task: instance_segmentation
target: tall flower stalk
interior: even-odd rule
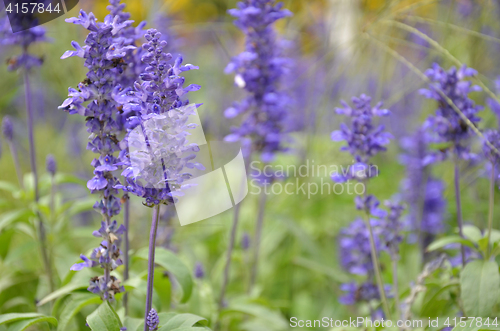
[[[194,115],[197,105],[189,105],[189,100],[183,98],[188,92],[199,90],[200,86],[193,84],[183,88],[185,78],[180,75],[182,72],[199,68],[190,64],[182,65],[183,60],[180,56],[171,64],[172,54],[164,52],[167,42],[161,39],[161,34],[155,29],[149,29],[144,37],[148,41],[141,46],[144,51],[142,61],[146,66],[133,88],[122,90],[117,99],[123,106],[123,115],[126,119],[125,126],[129,132],[126,138],[129,148],[122,151],[121,162],[127,168],[121,173],[125,178],[124,183],[116,187],[145,199],[143,205],[153,208],[149,245],[147,291],[145,310],[144,330],[154,330],[157,325],[157,315],[152,306],[156,237],[160,213],[160,204],[173,204],[185,186],[184,181],[192,177],[191,173],[183,172],[185,168],[204,168],[201,164],[192,161],[200,147],[187,141],[188,130],[194,128],[194,124],[188,122],[189,116]]]
[[[29,148],[30,161],[31,171],[33,175],[34,200],[37,204],[39,200],[38,175],[36,161],[36,154],[34,138],[34,114],[32,104],[30,73],[32,68],[41,66],[43,62],[42,58],[29,53],[30,46],[36,43],[46,41],[45,33],[45,29],[36,25],[37,17],[28,11],[28,13],[21,15],[13,15],[9,18],[11,27],[24,30],[13,34],[9,29],[6,16],[0,24],[0,42],[4,45],[13,45],[21,47],[22,53],[7,60],[9,70],[19,70],[22,74],[24,82],[24,89],[27,120]],[[52,293],[54,287],[52,269],[48,251],[45,226],[39,212],[37,210],[36,215],[38,226],[38,232],[40,248],[45,269],[48,279],[49,287]]]
[[[236,102],[224,111],[226,118],[233,118],[242,115],[243,121],[239,127],[233,127],[230,134],[224,140],[231,142],[238,141],[242,143],[248,165],[252,154],[259,154],[263,162],[271,162],[276,153],[285,151],[284,142],[287,138],[287,121],[289,98],[282,89],[283,81],[290,65],[291,60],[283,56],[282,46],[277,39],[274,26],[275,22],[286,17],[291,16],[291,12],[283,8],[283,3],[279,3],[273,0],[245,0],[238,3],[238,8],[229,10],[228,13],[235,18],[234,24],[246,35],[245,51],[234,57],[225,69],[225,74],[234,73],[236,86],[246,90],[247,96],[241,102]],[[226,287],[229,281],[229,274],[232,252],[235,243],[240,209],[239,204],[235,208],[219,302],[219,310],[223,305]],[[265,198],[261,198],[255,232],[253,261],[249,288],[251,289],[256,279],[259,256],[259,250],[265,204]]]
[[[365,225],[367,229],[370,247],[370,258],[378,290],[382,305],[386,318],[390,318],[390,312],[381,275],[378,257],[377,241],[374,229],[378,219],[384,218],[387,213],[379,208],[379,201],[372,195],[366,195],[367,184],[370,179],[378,175],[377,170],[371,162],[371,158],[377,154],[386,150],[385,146],[389,143],[392,135],[384,131],[384,127],[381,125],[376,126],[373,122],[374,116],[387,116],[391,113],[386,109],[381,109],[382,103],[377,104],[374,108],[371,105],[371,98],[363,94],[359,98],[355,97],[352,98],[353,108],[342,100],[343,108],[337,108],[336,112],[351,118],[350,125],[341,122],[340,130],[332,132],[331,137],[333,141],[344,141],[348,144],[340,149],[349,152],[353,157],[355,162],[346,175],[342,174],[333,174],[332,179],[337,182],[344,182],[348,180],[355,180],[359,182],[363,185],[363,195],[360,195],[355,198],[356,208],[364,213]]]
[[[140,48],[126,50],[122,60],[127,65],[122,67],[122,71],[120,75],[115,78],[115,83],[125,90],[131,89],[141,73],[144,70],[145,66],[141,59],[144,49]],[[123,235],[124,243],[124,249],[123,253],[124,259],[123,281],[127,281],[129,277],[129,250],[130,246],[129,241],[130,215],[130,197],[125,193],[121,198],[121,202],[124,210],[123,217],[123,222],[125,227],[125,231]],[[123,39],[125,44],[130,45],[137,46],[138,41],[143,37],[144,33],[143,29],[148,22],[143,21],[136,26],[128,25],[121,29],[120,34]],[[124,12],[125,6],[120,0],[110,0],[110,4],[106,7],[114,17],[116,24],[125,24],[131,17],[130,13]],[[119,108],[117,115],[117,122],[120,132],[124,135],[128,132],[127,123],[127,115]],[[128,314],[128,292],[123,295],[123,305],[125,309],[125,313]]]
[[[129,50],[136,49],[121,31],[130,26],[132,22],[128,20],[119,22],[119,13],[113,12],[105,18],[103,22],[97,22],[93,13],[86,14],[82,9],[78,17],[66,19],[67,22],[81,25],[90,31],[82,48],[76,41],[71,42],[76,51],[68,51],[63,54],[62,59],[73,56],[77,56],[85,59],[85,65],[88,69],[87,78],[78,85],[78,89],[69,88],[69,96],[59,108],[72,114],[78,114],[86,117],[87,130],[90,134],[87,148],[98,155],[91,163],[94,168],[94,177],[86,184],[92,194],[98,194],[100,198],[94,205],[94,209],[102,215],[101,228],[93,232],[94,236],[103,238],[99,247],[95,248],[89,258],[81,254],[82,262],[72,266],[71,270],[80,270],[85,267],[92,267],[99,266],[104,270],[103,275],[91,278],[88,290],[99,295],[104,301],[113,301],[116,294],[125,291],[118,279],[110,273],[123,263],[120,257],[120,250],[121,236],[125,231],[125,227],[111,219],[120,213],[121,205],[116,186],[119,182],[112,172],[118,170],[118,163],[117,153],[121,151],[118,138],[120,131],[118,120],[119,105],[114,98],[122,87],[113,83],[123,72],[124,63],[123,58]]]
[[[471,138],[474,134],[469,126],[447,101],[451,100],[452,102],[473,125],[477,125],[481,119],[476,115],[483,107],[475,105],[474,101],[469,98],[468,93],[481,90],[479,86],[473,86],[471,82],[465,79],[475,76],[478,73],[473,69],[464,66],[457,70],[454,66],[446,71],[436,64],[433,64],[432,68],[428,69],[425,74],[431,82],[428,88],[420,90],[421,94],[428,98],[437,100],[439,106],[434,115],[429,117],[424,124],[424,128],[428,129],[432,135],[433,142],[447,144],[445,157],[447,155],[452,157],[454,164],[454,175],[455,197],[457,221],[459,233],[463,238],[463,226],[461,202],[460,187],[460,173],[459,164],[460,160],[472,161],[476,159],[476,155],[470,152],[470,144]],[[464,245],[461,245],[461,251],[462,263],[465,267],[466,259]],[[440,154],[434,153],[435,157],[429,159],[429,162],[436,162],[442,159]]]

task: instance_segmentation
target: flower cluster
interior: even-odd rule
[[[195,278],[200,279],[204,278],[205,274],[205,271],[202,263],[200,262],[196,262],[194,270],[194,274]]]
[[[127,167],[122,174],[125,178],[125,183],[116,187],[144,198],[146,206],[154,206],[162,203],[166,204],[175,201],[175,195],[180,195],[184,181],[190,178],[192,174],[181,172],[185,167],[203,169],[202,165],[196,162],[190,162],[195,158],[195,154],[199,149],[198,145],[187,142],[188,130],[194,128],[196,124],[188,123],[189,116],[195,114],[195,110],[198,105],[189,105],[189,101],[182,97],[190,91],[196,91],[200,89],[199,85],[193,84],[183,87],[185,78],[179,75],[186,71],[199,68],[190,64],[182,65],[183,59],[179,55],[171,65],[172,54],[163,52],[168,42],[160,40],[161,34],[155,29],[149,29],[145,35],[147,42],[141,47],[146,51],[141,60],[147,65],[133,89],[127,89],[121,92],[117,98],[122,105],[124,113],[127,119],[125,126],[129,131],[127,139],[130,150],[124,150],[121,156],[121,163]]]
[[[346,228],[340,230],[339,249],[342,267],[351,274],[362,275],[372,274],[373,270],[373,264],[370,250],[369,231],[365,223],[362,219],[356,219]],[[374,219],[370,220],[372,227],[376,228],[375,239],[375,244],[377,252],[380,252],[383,247],[379,238],[381,234],[379,226],[381,221]]]
[[[443,197],[444,183],[440,180],[433,177],[430,173],[430,167],[434,160],[440,160],[446,158],[443,152],[431,152],[428,147],[429,141],[429,137],[425,130],[420,127],[413,135],[402,140],[401,147],[406,151],[401,157],[401,163],[405,165],[407,170],[407,176],[403,182],[402,189],[405,198],[409,206],[409,226],[411,231],[417,231],[433,235],[441,233],[444,229],[444,212],[446,208],[446,202]]]
[[[20,68],[30,69],[30,68],[42,65],[43,61],[43,58],[28,53],[28,47],[35,43],[47,41],[45,34],[45,30],[42,26],[37,26],[37,18],[29,10],[27,13],[10,15],[8,16],[0,17],[0,45],[15,45],[22,48],[22,53],[16,56],[9,58],[7,62],[9,71],[16,70]],[[19,32],[13,33],[12,28]]]
[[[386,150],[386,146],[390,141],[392,135],[384,130],[384,125],[375,125],[373,120],[374,116],[381,117],[390,115],[389,110],[381,108],[383,103],[379,102],[375,107],[371,107],[371,98],[363,94],[359,97],[353,97],[352,100],[354,107],[350,107],[346,102],[342,101],[343,108],[336,108],[336,113],[351,118],[350,126],[342,122],[339,130],[332,132],[331,137],[332,141],[345,141],[348,145],[341,148],[341,151],[347,151],[354,157],[355,161],[363,165],[365,169],[369,169],[370,159],[380,152]]]
[[[110,3],[107,8],[113,17],[116,25],[120,25],[127,24],[119,31],[119,36],[124,45],[134,45],[144,36],[144,28],[147,23],[146,21],[141,22],[135,27],[129,24],[130,13],[124,12],[125,4],[121,3],[121,0],[109,0]],[[121,74],[116,77],[115,83],[123,88],[132,87],[134,83],[144,69],[144,65],[141,59],[143,52],[141,48],[133,49],[132,48],[126,50],[120,61],[120,66]],[[125,119],[119,112],[117,121],[122,129]]]
[[[79,84],[77,89],[69,88],[69,96],[60,107],[71,114],[78,114],[86,117],[87,130],[90,134],[87,149],[99,155],[91,163],[94,168],[94,176],[87,184],[88,189],[94,194],[100,194],[100,199],[94,204],[94,209],[102,214],[104,219],[99,230],[93,234],[103,238],[100,246],[93,251],[90,259],[82,255],[83,262],[73,266],[72,270],[79,270],[85,267],[92,267],[98,265],[105,270],[104,276],[92,278],[89,291],[100,294],[104,300],[112,300],[115,294],[123,290],[117,279],[110,275],[110,272],[122,263],[120,257],[120,235],[124,232],[124,228],[110,219],[120,213],[121,205],[116,186],[120,183],[113,173],[119,167],[116,155],[121,149],[119,140],[120,126],[118,121],[119,105],[114,99],[122,87],[116,83],[123,71],[125,64],[123,59],[129,52],[135,48],[132,44],[135,40],[127,36],[132,21],[126,19],[127,15],[122,13],[123,5],[119,5],[117,1],[111,0],[111,14],[107,15],[103,22],[97,22],[93,13],[88,14],[81,9],[78,17],[66,19],[67,22],[81,25],[89,31],[83,47],[73,40],[74,51],[66,51],[61,58],[76,56],[84,58],[88,71],[86,79]]]
[[[149,312],[147,318],[147,325],[150,331],[154,331],[158,329],[159,322],[159,318],[157,313],[155,309],[153,307]]]
[[[13,124],[9,116],[5,116],[2,121],[2,131],[4,138],[10,142],[13,140],[14,136]]]
[[[376,197],[372,195],[368,195],[364,196],[356,196],[355,201],[355,205],[357,210],[360,210],[365,212],[370,215],[380,218],[386,217],[387,213],[387,212],[379,207],[380,203]]]
[[[46,168],[47,172],[51,174],[53,177],[56,173],[57,169],[57,164],[55,159],[53,155],[49,154],[46,158]]]
[[[367,301],[378,298],[381,296],[374,281],[376,270],[374,270],[374,260],[384,247],[382,240],[394,242],[394,238],[387,238],[388,227],[386,218],[388,213],[379,207],[380,203],[376,196],[364,194],[355,198],[355,205],[357,210],[363,211],[368,218],[367,223],[360,219],[356,219],[345,229],[341,230],[340,246],[341,264],[349,273],[367,275],[367,282],[359,286],[353,283],[343,285],[342,289],[348,292],[345,296],[340,299],[340,303],[351,304],[358,301]],[[392,137],[390,133],[386,132],[383,125],[376,125],[373,120],[374,116],[382,117],[390,114],[389,110],[381,108],[383,103],[378,103],[375,107],[371,107],[371,98],[363,94],[359,98],[355,97],[352,98],[353,107],[342,101],[343,108],[337,108],[336,112],[351,118],[350,125],[341,122],[340,129],[331,133],[332,141],[344,141],[348,144],[340,149],[349,152],[356,162],[348,173],[332,175],[332,181],[343,182],[353,179],[363,183],[378,174],[372,172],[371,158],[380,152],[385,151],[387,145]],[[388,218],[397,222],[399,221],[399,212],[394,207]],[[371,240],[376,250],[372,251]],[[373,233],[373,239],[370,234],[370,227]]]
[[[380,299],[380,294],[374,279],[374,275],[373,264],[370,247],[369,231],[365,222],[361,219],[355,219],[348,227],[341,230],[339,242],[339,251],[342,267],[351,274],[358,275],[366,275],[367,279],[364,283],[358,284],[354,282],[346,283],[342,284],[340,288],[346,293],[339,298],[339,302],[345,305],[352,305],[359,302],[367,302]],[[377,254],[379,254],[383,248],[382,240],[384,235],[382,225],[382,220],[370,219],[371,225],[374,230],[375,243]],[[390,291],[390,285],[385,285],[386,292]]]
[[[287,115],[290,98],[280,87],[291,64],[291,60],[283,56],[283,51],[276,39],[273,24],[280,19],[291,16],[291,12],[283,8],[283,3],[277,3],[273,0],[245,0],[238,3],[238,8],[229,10],[229,14],[236,18],[234,24],[246,34],[245,51],[233,58],[226,68],[225,73],[235,73],[235,82],[238,87],[243,88],[248,92],[248,96],[225,110],[225,117],[232,118],[245,113],[243,122],[240,127],[232,128],[232,133],[225,137],[226,141],[242,141],[245,146],[245,151],[251,150],[260,153],[263,161],[268,162],[274,158],[275,153],[286,150],[283,144],[287,139]]]
[[[346,123],[341,123],[340,130],[332,131],[331,136],[332,141],[345,141],[348,145],[341,147],[341,151],[346,151],[350,153],[356,162],[346,174],[335,173],[331,179],[337,182],[343,182],[353,179],[363,182],[377,175],[377,172],[372,171],[373,167],[370,160],[374,156],[380,152],[386,150],[386,146],[390,141],[392,135],[384,130],[384,126],[380,125],[376,126],[373,122],[373,116],[387,116],[391,113],[386,109],[382,109],[382,103],[378,103],[375,107],[371,107],[371,98],[363,94],[358,98],[353,96],[352,100],[354,107],[351,107],[342,100],[343,108],[337,108],[336,112],[352,119],[349,127]],[[365,210],[370,214],[377,217],[385,217],[384,211],[378,208],[379,202],[375,197],[369,195],[362,197],[360,196],[356,197],[356,208],[359,210]]]
[[[121,253],[119,248],[121,241],[121,235],[126,231],[123,225],[118,226],[116,219],[109,225],[104,221],[101,222],[101,228],[92,234],[96,237],[100,237],[103,239],[98,247],[93,250],[90,259],[82,254],[80,256],[83,261],[72,266],[71,269],[76,271],[81,270],[85,267],[94,267],[99,266],[104,269],[111,271],[123,264],[120,257]],[[124,291],[124,287],[120,286],[120,282],[113,276],[104,275],[92,278],[88,290],[96,294],[100,294],[103,300],[113,300],[115,294]]]
[[[383,228],[382,233],[383,239],[385,243],[386,248],[393,259],[397,259],[399,252],[399,244],[403,241],[403,236],[402,232],[404,229],[404,224],[402,221],[402,215],[405,208],[402,203],[397,200],[393,201],[386,201],[385,204],[389,211],[383,223]]]
[[[453,103],[473,125],[477,125],[481,119],[476,115],[483,107],[475,105],[474,101],[469,98],[468,94],[481,88],[464,79],[477,75],[477,72],[473,69],[464,66],[457,70],[454,66],[446,71],[437,64],[433,64],[433,67],[427,70],[426,73],[431,82],[428,89],[423,89],[419,92],[427,98],[437,100],[439,108],[436,111],[435,116],[430,116],[426,121],[424,126],[432,135],[433,142],[442,143],[449,143],[450,147],[447,150],[452,152],[462,159],[469,160],[473,160],[477,157],[470,152],[469,143],[472,131],[467,123],[453,107],[449,104],[447,99],[451,100]],[[430,159],[431,162],[436,162],[440,159]]]
[[[421,231],[431,234],[438,234],[444,232],[444,223],[443,221],[447,203],[444,197],[445,184],[440,180],[431,177],[427,179],[425,187],[425,196],[423,197],[423,201],[421,225]]]

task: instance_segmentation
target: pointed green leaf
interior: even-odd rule
[[[16,321],[27,319],[30,319],[44,316],[43,314],[35,313],[10,313],[6,314],[0,315],[0,325],[7,323],[12,323]]]
[[[205,318],[192,314],[184,313],[186,314],[180,314],[176,315],[171,318],[165,323],[160,320],[160,323],[162,326],[160,330],[172,330],[180,328],[192,327],[194,325],[200,322],[205,325],[209,322]]]
[[[46,303],[77,290],[81,289],[85,289],[89,286],[86,284],[74,283],[70,283],[53,292],[49,294],[41,300],[38,302],[37,306],[40,306],[46,304]]]
[[[14,210],[0,215],[0,231],[22,217],[26,217],[32,214],[31,213],[30,211],[26,209],[21,209],[19,210]]]
[[[56,329],[59,331],[64,331],[68,329],[68,325],[71,320],[79,311],[86,306],[93,304],[98,304],[102,302],[99,296],[91,293],[79,293],[71,296],[67,301],[60,315],[58,328]]]
[[[476,260],[467,264],[460,274],[461,292],[461,298],[463,302],[464,309],[467,316],[482,317],[489,317],[500,295],[500,276],[498,266],[494,261],[488,261]]]
[[[491,232],[491,239],[490,237],[491,243],[499,242],[500,240],[500,231],[495,229],[492,229]],[[488,231],[485,232],[485,237],[489,236],[488,235]]]
[[[32,325],[44,322],[47,322],[56,326],[57,326],[57,321],[54,317],[50,316],[42,316],[38,317],[35,317],[35,318],[19,320],[9,325],[8,331],[21,331],[25,330]]]
[[[282,329],[284,330],[288,328],[288,324],[284,318],[280,313],[273,311],[268,308],[264,306],[252,303],[236,303],[223,310],[221,314],[226,314],[232,312],[238,312],[254,316],[257,318],[261,319],[273,326],[275,328],[280,330]]]
[[[93,331],[119,331],[122,326],[121,322],[117,314],[108,302],[104,302],[92,313],[87,317],[87,323]]]
[[[478,242],[483,236],[480,230],[476,226],[470,225],[467,225],[463,226],[463,232],[464,236],[474,242]]]
[[[470,247],[474,249],[475,249],[475,247],[473,243],[469,240],[463,238],[457,235],[451,235],[453,236],[448,236],[438,239],[432,243],[427,247],[427,251],[433,251],[444,247],[450,244],[455,243],[459,243]]]
[[[0,190],[3,190],[8,191],[12,193],[16,192],[20,189],[14,184],[6,181],[0,181]]]
[[[177,281],[180,285],[182,289],[182,296],[180,300],[181,303],[184,303],[188,301],[190,297],[192,292],[193,282],[190,269],[172,252],[168,250],[163,248],[157,247],[155,254],[155,263],[159,265],[167,270],[172,273]],[[148,258],[148,248],[143,248],[136,253],[136,257],[147,260]]]

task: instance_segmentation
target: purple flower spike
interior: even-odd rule
[[[246,34],[245,51],[234,57],[225,69],[226,74],[235,73],[235,85],[246,90],[248,95],[245,99],[232,105],[224,113],[227,118],[232,118],[244,114],[243,123],[238,127],[233,127],[230,134],[224,139],[228,141],[242,141],[248,138],[252,141],[251,150],[260,154],[263,162],[271,162],[274,158],[275,153],[288,150],[283,144],[290,140],[287,134],[289,127],[288,115],[290,104],[290,97],[283,89],[283,85],[292,63],[290,59],[284,57],[283,50],[276,37],[273,25],[276,21],[291,15],[290,11],[283,9],[281,5],[272,0],[246,0],[238,3],[238,8],[229,10],[228,13],[236,18],[234,24]]]
[[[243,250],[248,250],[248,249],[250,246],[250,237],[248,233],[246,232],[244,232],[241,244]]]
[[[199,279],[204,278],[205,274],[205,272],[202,264],[200,263],[202,262],[198,262],[195,264],[194,273],[195,278]]]
[[[426,71],[426,75],[432,81],[427,89],[420,90],[420,93],[427,98],[438,100],[439,107],[436,111],[434,116],[430,116],[426,121],[423,127],[429,131],[432,142],[439,143],[450,143],[450,147],[446,151],[453,153],[463,160],[474,160],[477,156],[469,151],[470,138],[473,133],[469,126],[453,108],[448,103],[441,93],[451,100],[453,103],[473,125],[477,125],[481,119],[476,115],[483,108],[475,104],[473,100],[469,98],[468,94],[472,92],[481,90],[478,86],[474,86],[470,81],[464,80],[477,74],[475,70],[464,66],[457,70],[454,66],[446,71],[437,64],[433,64],[432,68]],[[432,163],[442,159],[430,159]]]
[[[88,70],[86,77],[76,88],[68,88],[68,97],[59,108],[71,114],[78,114],[85,117],[87,130],[90,134],[87,149],[97,154],[91,164],[94,168],[94,177],[87,182],[88,189],[94,194],[98,194],[100,198],[94,205],[94,209],[102,214],[103,220],[100,229],[92,233],[102,239],[99,247],[95,248],[89,258],[82,256],[83,262],[73,266],[71,270],[80,270],[85,267],[99,266],[104,269],[104,275],[92,278],[88,290],[101,296],[103,300],[112,301],[115,294],[125,291],[119,281],[109,273],[122,264],[120,246],[121,236],[126,230],[111,218],[120,213],[121,205],[117,187],[121,184],[114,174],[123,164],[119,158],[125,153],[119,140],[127,117],[116,99],[121,92],[131,88],[131,83],[137,79],[137,55],[135,43],[139,36],[137,32],[143,29],[143,22],[138,28],[131,27],[130,14],[122,12],[125,6],[118,0],[110,0],[109,9],[111,13],[102,21],[97,21],[93,13],[87,13],[81,9],[78,17],[66,19],[67,22],[81,25],[89,31],[83,47],[76,42],[72,42],[75,51],[66,51],[61,58],[77,56],[85,59],[84,65]]]
[[[379,207],[379,201],[375,196],[364,193],[355,197],[356,209],[362,211],[368,218],[366,222],[360,219],[353,221],[348,228],[341,230],[340,243],[341,264],[349,273],[367,275],[369,281],[359,286],[353,283],[342,285],[342,289],[348,293],[338,300],[343,304],[349,305],[361,301],[369,301],[373,299],[381,299],[385,302],[385,295],[382,283],[373,284],[374,275],[380,274],[378,263],[378,257],[382,248],[383,232],[385,219],[387,212]],[[352,98],[352,106],[342,100],[342,107],[336,109],[337,114],[350,117],[350,124],[340,123],[340,130],[332,132],[331,137],[332,141],[345,141],[346,145],[341,147],[341,151],[346,151],[351,154],[355,162],[349,169],[341,174],[332,174],[332,181],[343,182],[353,179],[364,184],[371,178],[378,175],[378,168],[371,163],[371,159],[380,152],[384,152],[393,136],[384,130],[384,126],[374,124],[374,117],[384,117],[390,115],[390,111],[382,108],[382,103],[378,103],[375,107],[371,107],[371,98],[363,94],[361,96]]]
[[[429,135],[422,129],[418,129],[414,135],[402,140],[401,147],[407,152],[401,156],[401,163],[405,165],[407,169],[407,174],[402,186],[404,192],[404,198],[408,202],[409,216],[409,226],[410,230],[433,235],[441,233],[444,229],[444,212],[446,209],[446,202],[443,197],[444,185],[442,181],[435,178],[430,175],[430,166],[435,162],[429,162],[429,160],[442,160],[446,157],[441,151],[431,151],[428,146],[429,140]]]
[[[184,168],[193,169],[204,169],[202,165],[196,162],[191,162],[199,148],[196,144],[187,144],[185,137],[189,134],[188,130],[194,128],[195,124],[188,123],[189,116],[195,113],[196,106],[189,105],[189,100],[182,98],[189,92],[199,90],[200,86],[195,84],[183,87],[185,79],[180,74],[185,71],[198,68],[192,65],[182,65],[183,59],[179,56],[171,64],[172,54],[164,52],[168,43],[161,39],[162,34],[155,29],[149,29],[144,37],[148,41],[142,45],[144,70],[140,75],[141,79],[135,82],[134,88],[121,91],[116,98],[122,105],[125,119],[124,126],[129,132],[127,139],[130,146],[141,146],[131,148],[120,155],[120,162],[112,164],[122,164],[125,168],[121,175],[125,177],[125,184],[116,184],[116,188],[132,193],[145,199],[144,204],[151,207],[155,205],[173,203],[177,196],[182,194],[183,182],[193,176]],[[168,138],[175,134],[177,139]]]
[[[28,48],[33,44],[47,41],[45,34],[45,29],[37,24],[38,18],[29,9],[27,13],[6,16],[4,5],[2,4],[1,6],[3,13],[0,17],[0,45],[10,45],[19,46],[23,51],[21,54],[13,56],[7,60],[8,66],[8,70],[12,71],[22,68],[28,69],[39,66],[43,63],[43,58],[28,53]],[[13,30],[19,31],[14,33]]]
[[[5,116],[3,119],[2,124],[2,133],[6,140],[11,141],[13,140],[14,133],[13,129],[13,125],[11,120],[9,116]]]
[[[348,272],[355,274],[364,275],[373,273],[373,266],[370,249],[369,232],[365,222],[361,219],[356,219],[348,227],[341,230],[339,240],[341,264]],[[382,246],[379,237],[381,233],[381,229],[378,227],[375,228],[375,241],[377,252],[380,252]],[[373,219],[371,221],[372,227],[380,225],[380,221]]]
[[[158,329],[159,322],[159,318],[157,313],[155,309],[153,307],[148,314],[147,319],[147,326],[148,326],[150,331],[154,331]]]
[[[336,112],[351,118],[351,126],[341,123],[340,130],[332,132],[331,137],[333,141],[344,141],[348,144],[340,150],[347,151],[354,157],[356,162],[364,164],[370,169],[370,159],[377,154],[386,150],[386,146],[392,138],[391,134],[385,131],[383,125],[376,126],[373,122],[373,116],[381,117],[387,116],[391,113],[385,109],[380,109],[381,102],[374,107],[371,106],[371,98],[363,94],[358,98],[353,96],[352,101],[354,107],[350,107],[347,103],[342,102],[344,108],[337,108]]]
[[[397,199],[393,201],[386,201],[385,204],[389,211],[382,226],[383,227],[382,234],[383,239],[385,243],[386,248],[391,256],[393,260],[397,260],[399,252],[399,245],[403,240],[403,236],[402,232],[404,228],[404,224],[402,221],[402,215],[405,208],[401,202]]]
[[[46,166],[47,172],[48,172],[53,176],[55,175],[57,168],[57,164],[55,159],[53,155],[49,154],[46,159]]]

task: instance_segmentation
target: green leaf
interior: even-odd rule
[[[8,191],[12,193],[16,192],[20,189],[16,185],[6,181],[0,181],[0,190],[3,190]]]
[[[474,249],[476,248],[472,242],[457,235],[451,235],[453,236],[448,236],[438,239],[432,243],[427,247],[427,251],[432,251],[436,250],[453,243],[459,243],[470,247]]]
[[[238,303],[230,306],[222,311],[223,315],[230,312],[238,312],[243,313],[254,316],[265,321],[269,324],[273,326],[273,329],[284,330],[288,329],[289,326],[286,320],[278,313],[271,310],[264,306],[256,304],[250,303]]]
[[[45,316],[43,314],[35,313],[10,313],[6,314],[0,315],[0,325],[7,323],[12,323],[20,320],[36,318]]]
[[[56,329],[59,331],[64,331],[68,329],[68,325],[71,320],[79,311],[86,306],[93,304],[97,304],[101,303],[100,297],[94,294],[90,293],[82,293],[73,295],[67,301],[60,315],[58,328]]]
[[[452,331],[470,331],[489,330],[500,330],[500,327],[490,326],[483,326],[479,327],[473,326],[474,327],[469,327],[468,324],[470,324],[470,319],[469,322],[466,322],[467,326],[463,327],[458,325],[453,328]]]
[[[170,329],[166,329],[162,328],[157,331],[160,331],[195,331],[200,331],[207,330],[207,328],[203,327],[180,327],[182,328]]]
[[[28,216],[32,213],[29,210],[25,209],[21,209],[19,210],[14,210],[0,215],[0,231],[11,224],[12,223],[24,216]]]
[[[35,318],[22,320],[21,320],[14,323],[9,326],[8,331],[21,331],[25,330],[32,325],[44,322],[47,322],[56,326],[57,326],[57,319],[51,316],[43,316]]]
[[[471,240],[472,241],[477,243],[483,236],[480,230],[476,227],[472,225],[465,225],[462,230],[465,237]]]
[[[119,331],[122,326],[121,322],[117,314],[108,302],[104,302],[92,313],[87,317],[87,323],[93,331]]]
[[[161,307],[157,307],[160,311],[162,307],[169,308],[171,303],[171,285],[169,277],[165,276],[163,272],[159,270],[155,270],[154,275],[155,273],[154,280],[154,288],[158,295],[158,299],[159,299],[161,303]]]
[[[126,316],[124,322],[124,326],[127,327],[127,331],[143,331],[144,319],[138,318],[133,318]]]
[[[491,243],[494,243],[500,241],[500,231],[495,229],[492,229],[491,232]],[[489,236],[488,235],[488,231],[485,232],[485,237]]]
[[[65,295],[70,293],[76,290],[85,289],[88,287],[88,284],[72,283],[70,283],[51,293],[38,302],[37,306],[40,306],[46,304],[46,303]]]
[[[186,314],[180,314],[176,315],[171,318],[164,324],[163,323],[159,331],[165,331],[176,330],[180,328],[192,328],[195,324],[200,323],[205,325],[209,322],[205,318],[192,314],[184,313]]]
[[[181,303],[184,303],[188,301],[190,297],[192,292],[193,282],[190,269],[178,258],[175,254],[168,250],[163,248],[157,247],[155,254],[155,263],[166,269],[174,275],[177,281],[180,285],[182,289],[182,296],[180,300]],[[136,257],[147,260],[148,258],[148,248],[143,248],[136,253]]]
[[[461,273],[460,277],[461,289],[461,296],[465,312],[467,316],[482,317],[488,317],[490,316],[500,294],[500,276],[497,263],[491,261],[476,260],[467,264]]]

